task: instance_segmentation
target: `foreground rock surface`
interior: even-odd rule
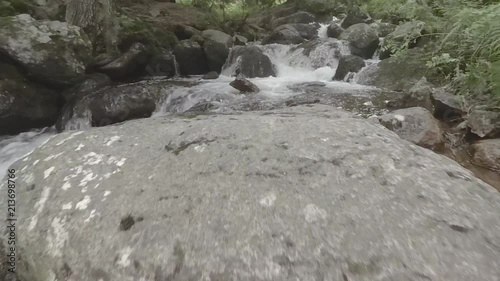
[[[453,161],[402,140],[393,133],[330,107],[318,106],[300,106],[278,111],[199,116],[195,118],[164,117],[132,121],[119,125],[60,134],[12,167],[18,170],[18,208],[25,211],[19,213],[17,234],[18,252],[23,258],[18,265],[19,279],[32,281],[59,280],[215,280],[427,280],[486,281],[497,280],[500,272],[500,194]],[[2,180],[1,197],[6,197],[6,182]],[[0,207],[7,210],[6,201],[1,200]]]

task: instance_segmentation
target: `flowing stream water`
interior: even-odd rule
[[[297,95],[321,97],[323,103],[336,106],[364,116],[379,115],[386,112],[385,103],[393,97],[394,93],[387,93],[372,87],[364,86],[356,83],[356,74],[348,75],[346,81],[331,81],[337,68],[340,55],[350,54],[349,47],[341,41],[327,37],[327,25],[321,24],[318,33],[320,43],[306,52],[299,46],[274,44],[263,46],[259,46],[271,60],[276,69],[277,77],[257,78],[248,79],[260,88],[260,94],[242,95],[228,84],[234,80],[234,73],[239,61],[227,61],[219,78],[214,80],[203,80],[198,77],[167,79],[171,86],[164,88],[163,97],[157,105],[153,116],[159,116],[168,114],[183,113],[204,102],[210,102],[214,107],[213,112],[225,112],[237,110],[262,110],[275,108],[277,104]],[[32,151],[57,134],[54,128],[46,128],[23,133],[15,136],[0,136],[0,178],[4,177],[9,166],[14,162]],[[71,129],[85,129],[90,128],[90,118],[76,118],[69,122]],[[377,53],[372,59],[366,61],[367,66],[375,64],[379,61]]]

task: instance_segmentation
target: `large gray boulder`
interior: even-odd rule
[[[354,55],[345,55],[340,57],[338,66],[336,70],[336,72],[333,78],[335,80],[343,80],[345,77],[349,72],[353,72],[355,73],[362,69],[365,65],[365,61],[361,57]]]
[[[31,281],[64,280],[93,281],[98,280],[300,280],[355,280],[359,281],[418,280],[491,281],[500,276],[500,194],[452,160],[404,141],[388,130],[327,106],[297,107],[275,111],[189,117],[165,117],[137,120],[114,126],[60,134],[11,167],[17,171],[17,227],[18,279]],[[7,197],[6,179],[0,188],[2,199]],[[7,210],[7,200],[0,200],[0,208]]]
[[[124,52],[121,56],[110,62],[102,66],[97,67],[96,71],[103,73],[107,75],[114,80],[129,81],[136,79],[144,74],[146,65],[150,60],[150,53],[148,49],[144,44],[136,42],[131,45],[126,52]]]
[[[339,39],[345,40],[351,43],[351,50],[354,55],[357,55],[367,59],[371,58],[374,54],[379,44],[379,38],[377,32],[373,29],[367,24],[363,23],[359,23],[349,27],[340,35]]]
[[[0,58],[4,57],[4,60],[14,61],[24,69],[30,77],[46,85],[53,87],[65,87],[73,84],[76,79],[85,72],[86,65],[90,62],[92,49],[91,44],[87,37],[79,27],[70,25],[66,23],[57,21],[39,21],[26,14],[22,14],[17,16],[0,18],[1,25],[0,30]]]
[[[473,133],[477,135],[482,138],[485,137],[495,137],[500,136],[500,112],[496,111],[484,110],[480,109],[476,109],[471,111],[469,115],[468,114],[467,124],[471,131]]]
[[[500,139],[487,139],[485,140],[481,140],[475,143],[471,146],[472,150],[473,161],[477,165],[488,168],[492,170],[500,171]]]

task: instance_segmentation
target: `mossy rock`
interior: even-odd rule
[[[140,42],[148,46],[153,50],[166,49],[172,49],[178,43],[178,39],[172,31],[162,29],[162,28],[144,20],[137,18],[133,18],[123,15],[118,18],[118,22],[120,29],[118,36],[118,46],[122,51],[127,49],[133,42]]]
[[[0,1],[0,16],[4,17],[7,16],[12,16],[25,13],[31,13],[33,12],[29,5],[24,1],[22,0],[3,0],[5,1]]]

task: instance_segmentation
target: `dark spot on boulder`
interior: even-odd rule
[[[135,222],[134,218],[130,215],[127,216],[121,220],[119,228],[121,229],[119,230],[125,231],[129,230],[135,223]]]
[[[455,224],[450,224],[449,227],[454,230],[460,232],[465,233],[469,231],[470,229],[464,226]]]
[[[141,265],[139,261],[135,260],[133,262],[134,267],[136,270],[140,270],[141,269]]]
[[[29,191],[31,191],[35,189],[36,185],[34,184],[32,184],[28,186],[27,189]]]

